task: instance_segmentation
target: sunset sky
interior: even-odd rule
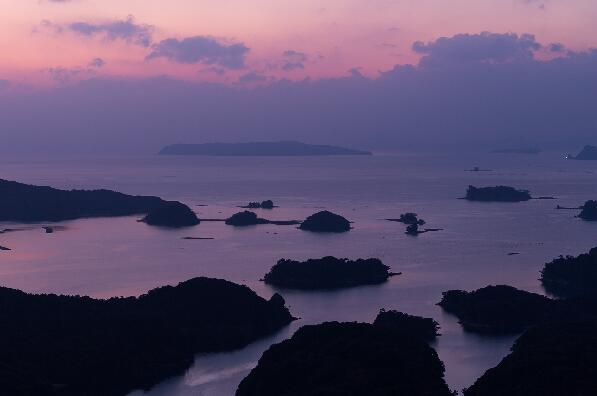
[[[1,0],[0,79],[33,86],[74,81],[99,76],[134,78],[158,76],[170,76],[187,80],[220,82],[266,82],[281,78],[298,79],[344,76],[354,69],[373,78],[397,64],[416,64],[420,55],[412,50],[413,42],[426,42],[463,33],[480,33],[484,31],[499,33],[533,34],[541,44],[560,43],[577,52],[597,46],[597,2],[593,0],[303,0],[167,0]],[[187,50],[197,54],[185,60],[172,54],[173,46],[159,43],[172,39],[181,49],[186,38]]]
[[[412,147],[518,146],[525,145],[560,147],[596,143],[597,124],[597,0],[209,0],[0,0],[0,131],[3,139],[0,151],[71,150],[156,152],[163,145],[178,142],[288,140],[388,149]]]

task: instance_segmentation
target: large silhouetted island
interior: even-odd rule
[[[124,395],[135,389],[147,389],[170,376],[182,374],[193,362],[196,353],[233,350],[278,330],[293,320],[282,297],[276,294],[268,302],[246,287],[222,280],[203,278],[196,278],[176,285],[157,288],[140,297],[118,298],[103,300],[77,296],[35,295],[8,288],[0,288],[0,382],[2,394],[21,395],[90,395],[95,396]]]
[[[328,211],[320,211],[310,216],[302,222],[299,228],[303,230],[315,232],[329,232],[338,233],[350,231],[351,228],[350,223],[346,218]]]
[[[239,385],[235,396],[289,396],[324,395],[328,396],[357,395],[454,396],[444,381],[444,367],[436,352],[424,341],[417,337],[395,333],[383,327],[364,323],[347,323],[330,322],[322,324],[302,327],[289,339],[270,347],[260,358],[257,366]]]
[[[468,188],[465,198],[467,200],[473,201],[496,202],[516,202],[527,201],[533,198],[527,190],[518,190],[512,187],[506,186],[484,187],[479,188],[471,185]]]
[[[345,155],[372,155],[370,151],[357,150],[327,145],[315,145],[292,141],[279,141],[277,142],[259,142],[237,143],[215,143],[193,144],[176,144],[165,147],[158,153],[162,155],[193,155],[216,156],[322,156]]]
[[[142,214],[155,213],[148,220],[149,224],[155,223],[161,225],[176,225],[179,220],[178,214],[182,211],[188,212],[183,204],[170,202],[154,196],[134,196],[108,190],[62,190],[44,186],[36,186],[19,183],[14,181],[0,180],[0,221],[30,222],[71,220],[80,218],[124,216]],[[168,214],[175,214],[174,218],[170,219]],[[153,218],[160,220],[153,222]]]
[[[570,156],[566,157],[569,159],[578,160],[597,160],[597,147],[589,145],[586,145],[581,151],[580,153],[575,156]]]
[[[264,277],[264,281],[268,284],[283,288],[302,289],[334,289],[352,287],[362,285],[380,284],[387,281],[390,276],[395,275],[390,271],[390,267],[384,264],[377,258],[350,260],[328,256],[320,259],[310,259],[304,262],[285,259],[279,260]]]
[[[531,326],[546,320],[554,311],[556,307],[556,302],[544,296],[516,289],[510,286],[501,285],[497,286],[488,286],[472,292],[468,292],[460,290],[453,290],[443,293],[443,297],[439,305],[446,311],[457,316],[462,326],[468,331],[484,333],[515,333],[520,332]]]
[[[570,256],[562,256],[546,264],[541,272],[541,281],[544,287],[549,293],[562,297],[593,293],[597,293],[597,248],[593,248],[589,253],[583,254],[576,257]]]
[[[503,359],[496,367],[489,370],[464,392],[464,396],[580,396],[597,394],[597,326],[597,322],[554,323],[531,328],[516,341],[510,354]]]

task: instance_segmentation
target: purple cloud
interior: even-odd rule
[[[65,27],[76,34],[89,37],[101,35],[106,39],[111,41],[120,40],[145,47],[149,47],[152,42],[153,27],[149,25],[135,23],[133,16],[129,16],[123,20],[118,20],[101,23],[75,22],[69,24]]]
[[[230,69],[241,69],[245,68],[245,59],[250,49],[242,43],[236,43],[230,44],[222,43],[215,39],[207,36],[196,36],[182,39],[171,38],[163,40],[152,47],[153,51],[145,58],[148,60],[159,58],[165,58],[178,63],[189,64],[201,63],[209,65],[214,65]]]
[[[41,70],[42,72],[48,74],[52,80],[59,84],[67,84],[71,82],[77,78],[89,72],[89,69],[77,68],[52,67]]]
[[[256,83],[262,83],[267,81],[268,80],[267,76],[260,74],[256,72],[250,72],[240,76],[239,81],[241,83],[245,83],[249,84]]]
[[[87,65],[90,67],[96,68],[100,68],[104,66],[107,63],[101,58],[95,58]]]
[[[541,45],[535,40],[535,36],[528,34],[519,35],[511,33],[501,34],[485,32],[478,34],[459,34],[452,37],[442,37],[434,41],[426,43],[419,41],[415,42],[412,47],[413,51],[425,55],[421,60],[421,66],[441,66],[479,62],[492,63],[500,63],[533,59],[535,51],[541,49]]]
[[[304,53],[292,50],[288,50],[283,53],[284,60],[282,65],[282,69],[286,71],[290,71],[300,69],[305,69],[305,63],[309,57]]]

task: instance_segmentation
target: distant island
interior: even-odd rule
[[[60,221],[94,217],[111,217],[155,213],[145,220],[148,224],[171,225],[177,226],[177,220],[168,219],[168,214],[183,211],[188,213],[189,209],[184,204],[177,202],[170,202],[154,196],[134,196],[104,189],[96,190],[62,190],[50,187],[29,185],[0,179],[0,221],[29,222],[54,221]]]
[[[531,200],[532,198],[528,190],[518,190],[512,187],[506,186],[484,187],[479,188],[471,185],[469,185],[464,199],[472,201],[495,202],[519,202]]]
[[[439,305],[446,311],[457,316],[462,326],[468,331],[484,333],[517,333],[544,320],[555,308],[555,302],[547,297],[517,289],[510,286],[499,285],[497,286],[488,286],[472,292],[468,292],[460,290],[453,290],[443,293],[443,297]]]
[[[301,223],[295,220],[281,221],[269,220],[258,217],[256,213],[249,211],[244,211],[233,214],[232,216],[225,220],[225,224],[237,227],[249,226],[262,224],[285,225],[297,225]]]
[[[257,201],[251,202],[250,201],[248,205],[242,206],[241,207],[241,208],[250,209],[272,209],[276,207],[273,201],[271,200],[265,200],[260,202]]]
[[[500,154],[537,154],[541,153],[541,149],[540,149],[536,147],[512,147],[514,148],[509,148],[495,149],[491,151],[491,153]]]
[[[311,289],[332,289],[345,288],[363,285],[379,284],[387,281],[394,273],[390,272],[390,267],[383,264],[380,260],[375,258],[354,260],[340,259],[329,256],[318,259],[310,259],[304,262],[285,259],[279,260],[264,277],[265,283],[284,288],[313,290]]]
[[[545,265],[541,272],[541,282],[546,291],[556,296],[563,297],[592,293],[596,293],[597,279],[597,247],[592,249],[588,253],[582,254],[576,257],[572,256],[561,256],[550,262]]]
[[[515,343],[510,353],[495,367],[488,370],[471,386],[463,392],[464,396],[565,396],[596,395],[597,386],[597,321],[562,323],[537,326],[524,333]]]
[[[147,389],[171,376],[180,375],[192,365],[196,353],[234,350],[277,331],[293,320],[282,297],[276,293],[268,302],[249,288],[223,280],[204,278],[195,278],[177,285],[157,288],[139,297],[115,298],[101,300],[88,297],[45,294],[36,295],[9,288],[0,288],[2,311],[0,318],[0,357],[2,393],[9,395],[54,395],[123,396],[136,389]]]
[[[576,160],[597,160],[597,147],[589,145],[586,145],[581,151],[580,153],[575,156],[567,156],[567,159]]]
[[[314,232],[323,232],[340,233],[350,231],[351,227],[350,222],[342,216],[326,210],[311,215],[304,220],[299,227],[302,230]]]
[[[365,395],[454,396],[444,380],[444,367],[435,350],[417,336],[396,333],[384,327],[365,323],[348,323],[328,322],[316,325],[303,326],[289,339],[274,345],[264,352],[257,365],[240,384],[235,396]]]
[[[215,156],[323,156],[346,155],[372,155],[370,151],[357,150],[334,146],[326,145],[315,145],[292,141],[281,141],[277,142],[260,142],[238,143],[214,143],[192,144],[175,144],[164,147],[159,153],[161,155],[192,155]]]

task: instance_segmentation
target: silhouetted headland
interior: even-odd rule
[[[444,366],[437,354],[427,343],[416,337],[396,334],[382,327],[364,323],[348,323],[329,322],[320,324],[301,327],[291,338],[269,348],[259,360],[258,364],[240,384],[235,396],[271,396],[340,395],[366,395],[453,396],[444,379]]]
[[[165,147],[158,153],[162,155],[196,155],[219,156],[319,156],[342,155],[372,155],[370,151],[357,150],[327,145],[315,145],[292,141],[279,141],[277,142],[259,142],[237,143],[215,143],[193,144],[176,144]]]
[[[338,233],[350,231],[351,228],[350,223],[346,218],[328,211],[320,211],[310,216],[304,221],[301,224],[299,228],[302,230],[317,232],[331,232]]]
[[[582,209],[578,217],[584,220],[589,221],[597,221],[597,201],[593,200],[588,200],[582,207]]]
[[[489,286],[470,292],[459,290],[453,290],[443,293],[443,297],[439,305],[447,312],[451,313],[458,317],[461,325],[468,331],[484,333],[517,333],[544,320],[555,308],[555,302],[547,297],[517,289],[510,286],[500,285],[498,286]]]
[[[578,160],[597,160],[597,147],[589,145],[587,145],[575,156],[568,156],[567,159]]]
[[[465,198],[467,200],[473,201],[496,202],[516,202],[527,201],[533,198],[527,190],[518,190],[512,187],[506,186],[484,187],[478,188],[471,185],[468,188]]]
[[[3,394],[43,395],[47,393],[29,392],[27,387],[36,386],[40,389],[51,389],[53,395],[87,395],[96,396],[125,395],[135,389],[147,389],[169,377],[181,374],[192,365],[196,353],[224,351],[240,348],[257,339],[272,334],[293,321],[282,297],[276,293],[268,302],[247,287],[219,279],[195,278],[177,285],[157,288],[140,297],[116,298],[102,300],[79,296],[35,295],[8,288],[0,288],[0,380]],[[7,389],[17,389],[21,392],[5,393]]]
[[[12,249],[2,246],[0,246],[0,251],[9,251]]]
[[[434,319],[410,315],[405,313],[393,310],[386,311],[383,308],[378,314],[373,324],[392,331],[397,334],[403,335],[407,335],[420,338],[426,341],[431,341],[435,339],[440,335],[438,331],[440,326]]]
[[[273,201],[271,200],[263,200],[265,201],[257,202],[251,202],[247,205],[245,206],[241,206],[241,208],[250,209],[273,209],[275,206]]]
[[[381,284],[387,281],[390,276],[398,274],[390,272],[390,267],[384,264],[377,258],[350,260],[328,256],[320,259],[310,259],[304,262],[285,259],[279,260],[264,277],[264,282],[282,288],[303,289],[307,290],[314,289],[332,289],[345,288],[363,285]]]
[[[527,331],[516,341],[510,353],[495,367],[486,371],[473,385],[464,391],[464,396],[567,396],[596,395],[597,389],[597,322],[554,323],[538,326]]]
[[[176,201],[168,201],[149,212],[141,221],[149,225],[156,226],[177,228],[194,226],[200,223],[200,221],[192,210],[188,206]]]
[[[590,293],[597,293],[597,248],[593,248],[589,253],[582,254],[576,257],[572,256],[562,256],[546,264],[542,270],[540,279],[543,286],[549,293],[560,297]]]
[[[47,221],[60,221],[91,217],[100,217],[123,216],[145,214],[161,206],[166,202],[160,198],[151,196],[134,196],[108,190],[61,190],[50,187],[29,185],[7,180],[0,180],[0,221],[30,222]]]
[[[263,224],[286,225],[296,225],[301,223],[295,220],[283,221],[277,221],[264,219],[258,217],[256,213],[249,211],[243,211],[235,214],[225,220],[225,224],[239,227]]]

